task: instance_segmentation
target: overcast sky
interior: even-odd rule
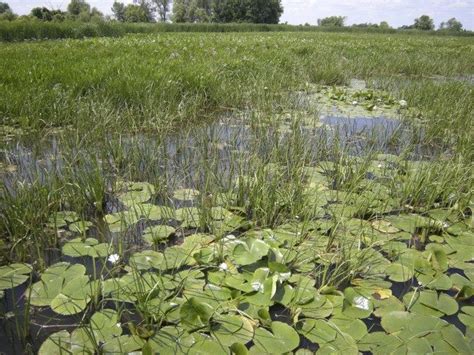
[[[284,11],[281,21],[293,24],[303,24],[307,22],[311,24],[316,24],[318,18],[335,15],[346,16],[348,24],[367,22],[377,23],[386,19],[393,27],[412,24],[414,19],[425,13],[434,18],[437,26],[442,22],[454,17],[461,21],[466,29],[474,30],[474,0],[335,0],[282,0]],[[34,6],[45,6],[51,8],[65,8],[69,0],[0,0],[8,2],[14,11],[19,14],[27,14]],[[113,0],[89,0],[88,2],[106,14],[110,14],[110,10]],[[124,0],[125,4],[133,0]]]

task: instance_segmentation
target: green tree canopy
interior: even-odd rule
[[[53,15],[49,9],[45,7],[36,7],[31,10],[31,16],[38,18],[39,20],[46,21],[50,21],[53,19]]]
[[[149,17],[148,16],[146,12],[142,6],[134,4],[130,4],[125,7],[124,14],[124,20],[127,22],[148,22]]]
[[[446,22],[442,22],[440,26],[441,31],[442,30],[446,30],[456,32],[461,32],[463,29],[463,24],[455,18],[451,18]]]
[[[111,10],[114,15],[115,19],[122,22],[125,21],[125,7],[124,3],[114,1]]]
[[[433,19],[427,15],[423,15],[416,19],[415,20],[413,27],[414,28],[420,30],[426,30],[424,31],[434,30],[434,28],[435,28]]]
[[[79,16],[82,13],[90,13],[90,5],[84,0],[71,0],[67,7],[67,12],[71,15],[75,16]]]
[[[260,23],[277,24],[283,11],[281,0],[175,0],[173,4],[173,22],[206,22],[210,21],[224,23],[237,22]]]
[[[8,13],[12,13],[12,11],[8,3],[2,2],[0,2],[0,14]]]
[[[342,16],[332,16],[321,19],[318,19],[318,26],[333,27],[344,27],[345,23],[346,17]]]

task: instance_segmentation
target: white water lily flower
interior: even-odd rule
[[[223,238],[224,243],[225,242],[231,241],[236,239],[235,235],[231,234],[228,235]]]
[[[355,297],[353,301],[355,307],[361,309],[365,310],[369,310],[369,301],[367,298],[360,296],[356,297]]]
[[[107,260],[113,264],[117,263],[120,258],[121,257],[117,254],[113,254],[109,255],[109,256]]]
[[[254,291],[262,291],[263,289],[263,283],[262,283],[258,281],[255,281],[251,283],[251,286]]]
[[[224,262],[219,265],[219,269],[222,271],[224,271],[228,270],[228,265]]]
[[[403,107],[407,107],[408,104],[406,100],[400,100],[399,103],[400,106]]]
[[[358,101],[353,101],[352,104],[353,105],[355,106],[358,105]]]
[[[120,322],[116,324],[116,327],[121,328],[121,323]]]

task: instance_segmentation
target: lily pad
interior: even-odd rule
[[[254,330],[250,321],[244,317],[240,316],[227,315],[223,315],[217,320],[215,325],[212,327],[211,332],[212,336],[221,344],[228,346],[230,346],[235,343],[240,343],[245,344],[252,340],[254,335]]]
[[[143,237],[146,242],[151,245],[161,243],[159,242],[165,241],[173,234],[177,231],[173,227],[166,225],[157,225],[159,226],[154,226],[146,228],[143,233]]]
[[[191,201],[196,199],[200,194],[201,193],[197,190],[193,189],[179,189],[174,191],[173,196],[174,199],[184,201]]]
[[[11,289],[16,287],[24,283],[29,279],[32,268],[29,264],[22,264],[16,263],[0,267],[0,291]]]
[[[291,351],[298,347],[300,342],[299,336],[295,329],[284,323],[275,321],[271,323],[271,332],[263,328],[257,328],[255,331],[254,342],[256,349],[262,353],[273,354],[283,354]]]
[[[403,301],[410,312],[439,317],[455,314],[458,310],[458,304],[455,299],[444,293],[440,293],[430,290],[427,290],[419,292],[412,292],[408,293],[403,297]]]

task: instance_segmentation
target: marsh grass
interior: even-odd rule
[[[3,174],[0,189],[0,235],[5,244],[1,263],[30,262],[38,272],[49,266],[47,254],[51,249],[59,250],[70,236],[46,225],[55,212],[72,210],[95,226],[94,237],[109,244],[120,257],[118,265],[105,262],[97,269],[93,259],[93,276],[103,286],[101,275],[120,275],[125,267],[134,277],[132,285],[139,295],[134,305],[101,296],[100,286],[77,324],[87,326],[91,313],[112,303],[123,319],[128,319],[129,332],[146,338],[165,323],[165,315],[150,300],[156,298],[158,284],[150,285],[133,263],[125,266],[131,253],[144,248],[140,234],[147,221],[113,239],[104,223],[105,214],[125,211],[117,198],[119,181],[150,182],[155,188],[151,202],[176,209],[184,205],[172,197],[175,189],[190,188],[201,191],[192,205],[200,210],[199,222],[192,232],[212,232],[212,207],[224,205],[247,221],[236,230],[215,230],[222,249],[227,232],[244,236],[250,229],[263,230],[290,224],[295,236],[288,255],[303,243],[326,243],[309,275],[315,279],[317,292],[338,293],[354,279],[375,267],[372,253],[379,242],[365,238],[363,225],[386,216],[404,213],[424,214],[432,208],[445,208],[467,217],[473,198],[472,134],[472,84],[457,77],[473,72],[471,39],[311,33],[269,34],[165,34],[109,39],[11,44],[0,44],[0,87],[4,93],[0,98],[0,111],[4,124],[24,130],[24,136],[2,144],[4,160],[19,167],[16,172]],[[309,84],[344,84],[354,77],[365,79],[374,87],[384,89],[416,108],[418,114],[400,118],[412,134],[390,134],[382,145],[377,130],[351,137],[342,129],[318,128],[317,107],[301,111],[291,94],[298,90],[308,90]],[[15,331],[28,347],[30,314],[25,313]],[[188,269],[198,271],[216,270],[220,265],[201,264]],[[166,297],[177,298],[190,277]],[[288,305],[294,318],[300,313],[298,304]],[[442,82],[428,79],[436,74],[446,78]],[[221,250],[217,262],[226,262]],[[187,269],[181,265],[175,265],[176,272]],[[95,345],[92,328],[87,333]],[[346,226],[351,219],[356,226]],[[154,245],[156,251],[164,246]]]

